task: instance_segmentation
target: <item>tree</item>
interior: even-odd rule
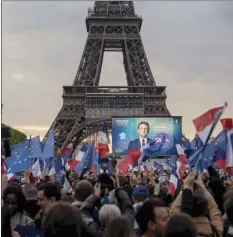
[[[26,134],[23,133],[17,130],[12,128],[12,135],[10,139],[10,145],[14,145],[24,141],[27,137]]]

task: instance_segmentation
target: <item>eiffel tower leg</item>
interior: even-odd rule
[[[125,34],[123,53],[124,51],[124,56],[125,60],[124,60],[127,64],[127,70],[129,74],[130,80],[128,83],[131,86],[155,86],[155,82],[149,65],[143,45],[138,28],[135,26],[125,26],[124,29],[124,36]]]
[[[59,147],[65,148],[74,137],[75,135],[79,136],[79,139],[85,137],[85,125],[86,121],[85,114],[85,97],[81,98],[78,94],[72,96],[64,90],[63,96],[64,102],[63,106],[60,112],[54,122],[54,126],[56,134],[55,136],[58,148]],[[90,30],[79,66],[78,70],[73,83],[73,86],[95,86],[99,84],[100,77],[103,59],[104,49],[104,40],[103,36],[104,32],[104,27],[93,26]]]
[[[79,67],[74,81],[73,86],[98,86],[100,78],[101,71],[103,59],[104,49],[104,40],[103,36],[104,32],[104,27],[92,26],[88,35],[88,36],[85,47]]]

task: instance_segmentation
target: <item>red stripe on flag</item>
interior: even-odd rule
[[[133,165],[137,162],[141,155],[141,153],[140,149],[133,149],[129,151],[128,155],[131,159],[133,163],[131,164]]]
[[[230,175],[232,176],[233,175],[232,168],[233,167],[229,167],[225,168],[226,172]]]
[[[229,132],[232,128],[233,130],[233,119],[231,118],[223,118],[225,119],[221,119],[222,126]]]
[[[74,171],[77,166],[78,165],[80,161],[78,161],[74,159],[69,159],[68,161],[69,169],[70,171]]]
[[[68,148],[70,147],[66,148],[65,150],[60,150],[59,152],[62,157],[66,154],[71,151],[72,148]]]
[[[222,169],[225,169],[225,166],[226,160],[224,159],[220,160],[218,160],[214,162],[216,166],[217,166]]]
[[[125,174],[128,172],[129,167],[127,163],[126,164],[125,160],[122,160],[119,164],[118,168],[119,168],[122,173]]]
[[[101,158],[107,158],[109,155],[109,145],[107,144],[103,144],[99,143],[97,146],[97,148],[99,152]]]
[[[176,187],[173,183],[169,183],[168,185],[168,189],[170,193],[174,196],[176,191]]]
[[[222,106],[220,107],[214,108],[208,111],[197,118],[193,120],[194,125],[198,133],[199,132],[200,132],[204,130],[204,128],[212,124],[214,120],[216,113],[220,110],[226,107],[227,106]]]

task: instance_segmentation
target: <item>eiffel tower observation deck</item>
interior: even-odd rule
[[[52,125],[55,130],[56,147],[64,149],[69,145],[76,147],[86,138],[100,130],[102,121],[107,121],[111,129],[111,116],[171,116],[166,106],[166,86],[156,86],[154,78],[147,59],[140,33],[143,19],[135,13],[134,5],[133,1],[95,1],[94,8],[89,8],[86,20],[86,26],[88,35],[86,40],[78,69],[72,85],[63,87],[63,105]],[[119,51],[123,53],[123,64],[126,74],[127,86],[99,86],[102,65],[105,51]]]

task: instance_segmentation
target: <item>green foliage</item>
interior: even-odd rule
[[[26,134],[23,133],[19,131],[12,128],[12,135],[10,139],[10,145],[14,145],[24,141],[27,137]]]

